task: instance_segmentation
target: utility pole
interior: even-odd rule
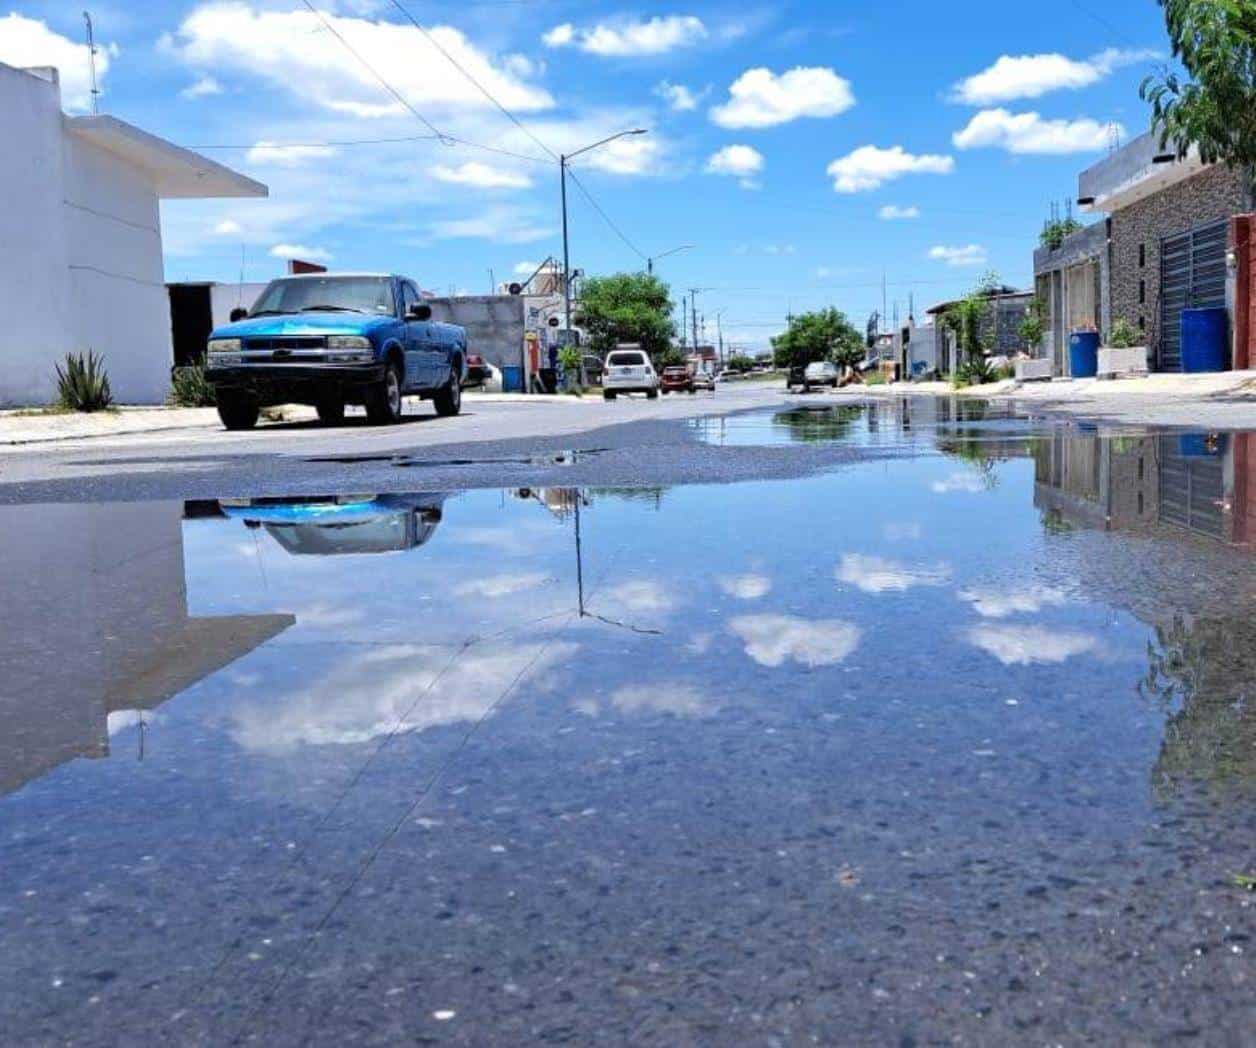
[[[690,289],[690,297],[691,295],[690,308],[691,320],[693,327],[693,347],[695,352],[697,352],[698,346],[698,333],[696,303],[696,295],[699,289]]]
[[[717,311],[716,315],[716,319],[718,338],[718,360],[722,368],[724,361],[724,343],[722,333],[722,311]]]
[[[85,20],[90,71],[92,107],[93,115],[99,115],[99,94],[96,69],[96,48],[94,42],[94,29],[90,12],[84,11],[83,16]]]
[[[682,296],[682,314],[681,337],[681,344],[682,350],[687,347],[688,313],[688,300]]]
[[[490,289],[489,294],[492,295],[496,293],[496,286],[495,277],[493,269],[489,267],[488,271],[490,278]]]

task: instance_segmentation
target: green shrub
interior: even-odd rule
[[[988,358],[983,355],[973,355],[959,367],[956,378],[958,379],[957,386],[982,385],[995,380],[996,372]]]
[[[1111,348],[1131,348],[1140,344],[1139,333],[1129,321],[1123,318],[1118,318],[1113,322],[1106,341],[1106,345]]]
[[[213,407],[216,403],[215,388],[207,381],[203,361],[199,360],[192,365],[175,368],[172,373],[171,386],[168,402],[177,407]]]
[[[103,358],[88,350],[87,354],[67,354],[64,367],[56,365],[58,393],[58,404],[68,410],[82,412],[94,412],[110,408],[114,402],[108,377],[103,365]]]

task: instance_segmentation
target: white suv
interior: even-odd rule
[[[836,389],[839,382],[839,371],[835,364],[829,361],[818,361],[807,365],[804,374],[804,389],[809,392],[813,386],[822,386],[826,385]]]
[[[644,392],[649,399],[657,398],[659,390],[659,378],[645,352],[638,349],[618,349],[609,353],[606,359],[603,377],[603,391],[605,400],[614,400],[619,393]]]

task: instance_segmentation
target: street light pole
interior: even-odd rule
[[[565,340],[570,340],[572,336],[571,315],[571,291],[566,180],[568,162],[578,156],[623,137],[643,134],[647,133],[646,129],[634,129],[617,133],[568,154],[560,155],[560,176],[562,217],[564,276],[564,310]]]
[[[654,263],[655,261],[683,251],[693,249],[696,245],[689,244],[685,244],[661,253],[655,256],[647,258],[647,273],[652,275],[654,271]]]

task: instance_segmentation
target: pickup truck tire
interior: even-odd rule
[[[365,405],[368,419],[373,425],[391,425],[400,421],[402,414],[401,373],[395,362],[390,362],[387,366],[382,380],[370,388],[367,392]]]
[[[448,384],[433,395],[433,402],[437,415],[443,417],[450,417],[458,415],[461,409],[461,383],[458,376],[458,368],[451,369],[451,374]]]
[[[648,399],[657,399],[659,394],[657,389],[652,389],[647,391],[646,395]]]
[[[256,400],[241,394],[218,392],[217,397],[217,410],[220,418],[226,429],[234,431],[253,429],[257,422],[260,414],[260,407]]]
[[[617,391],[608,390],[604,390],[603,394],[604,400],[608,401],[612,401],[616,399],[617,395]]]
[[[324,425],[330,426],[343,424],[345,416],[345,403],[343,399],[335,397],[329,397],[319,401],[316,405],[316,409],[320,422]]]

